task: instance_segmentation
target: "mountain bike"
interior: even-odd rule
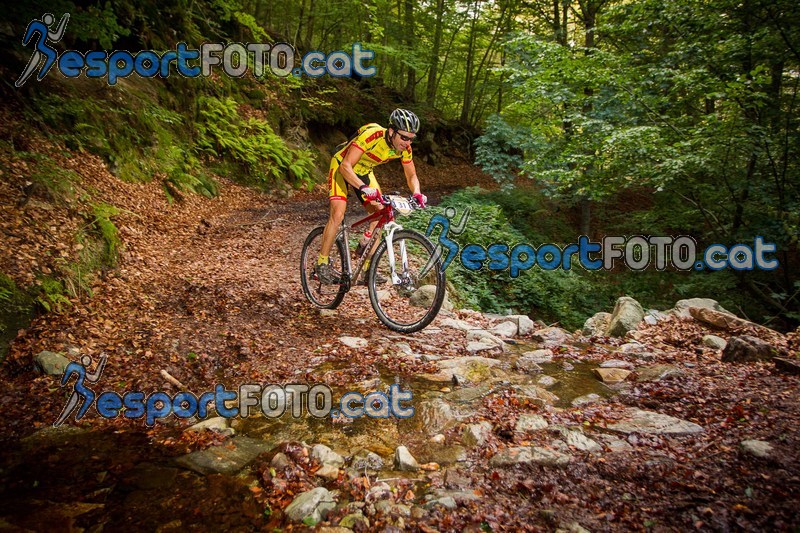
[[[380,321],[393,331],[411,333],[423,329],[437,316],[445,297],[445,275],[439,256],[435,254],[435,247],[425,235],[413,230],[405,229],[395,221],[395,214],[407,215],[420,207],[414,199],[395,195],[384,195],[378,200],[384,208],[350,225],[343,220],[329,255],[333,280],[320,280],[315,269],[322,242],[324,225],[313,229],[305,240],[301,254],[301,282],[306,299],[319,308],[334,309],[341,303],[346,293],[353,287],[370,255],[371,259],[365,278],[371,304]],[[356,229],[367,225],[374,220],[378,222],[360,257],[355,254],[361,230]]]

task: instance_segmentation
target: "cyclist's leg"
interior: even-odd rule
[[[366,201],[363,194],[359,191],[356,191],[357,196],[361,201],[368,214],[373,214],[384,207],[379,202],[371,201]],[[373,172],[371,172],[366,176],[359,176],[366,186],[377,189],[380,193],[380,186]],[[367,230],[370,235],[377,225],[378,221],[375,220],[371,222]],[[366,244],[366,234],[361,240],[361,244]]]
[[[329,185],[329,201],[330,207],[329,218],[324,230],[320,253],[320,262],[327,260],[339,227],[341,224],[345,214],[347,202],[347,188],[344,179],[338,171],[339,163],[334,156],[331,161],[328,177]]]

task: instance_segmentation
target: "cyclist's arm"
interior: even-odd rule
[[[403,162],[403,168],[408,186],[412,193],[412,195],[420,193],[420,184],[418,179],[413,161]]]
[[[339,167],[339,171],[342,175],[347,183],[358,189],[364,184],[356,174],[353,169],[354,165],[357,164],[363,153],[362,149],[354,143],[351,145]]]

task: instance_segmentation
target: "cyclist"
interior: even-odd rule
[[[420,127],[420,121],[413,112],[397,108],[390,114],[388,129],[374,123],[363,125],[350,140],[339,146],[331,161],[328,176],[330,213],[324,232],[316,269],[317,276],[324,283],[337,283],[329,262],[329,255],[339,227],[345,215],[348,188],[352,188],[370,215],[383,207],[377,200],[381,197],[380,187],[373,173],[373,168],[392,160],[401,159],[407,184],[417,202],[424,208],[427,198],[420,191],[420,187],[412,157],[411,145]],[[378,221],[374,221],[363,236],[368,239]],[[369,258],[364,264],[364,278],[369,266]],[[362,239],[359,252],[363,253],[363,246],[366,241]]]

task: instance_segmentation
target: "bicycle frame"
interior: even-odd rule
[[[386,238],[388,242],[388,256],[390,265],[392,282],[396,284],[400,283],[400,278],[396,275],[394,251],[392,245],[394,232],[403,228],[395,222],[394,211],[391,204],[385,204],[384,208],[370,215],[349,225],[343,220],[341,227],[337,235],[337,239],[342,238],[348,252],[343,259],[344,263],[344,269],[342,283],[349,289],[353,280],[358,279],[364,264],[381,236],[385,227],[387,232]],[[354,270],[351,263],[348,232],[378,219],[378,223],[366,245],[364,254],[357,261]],[[400,250],[403,267],[407,269],[407,256],[405,252],[405,243],[402,241]]]

